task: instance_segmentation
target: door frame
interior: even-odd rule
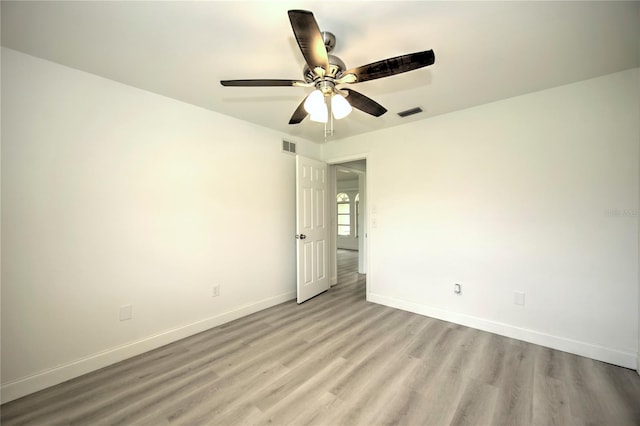
[[[370,159],[368,153],[361,153],[347,156],[329,158],[324,160],[328,165],[328,173],[329,181],[328,189],[332,197],[330,205],[331,229],[329,237],[329,244],[330,254],[329,258],[330,266],[330,286],[337,284],[337,225],[336,221],[337,211],[335,196],[337,190],[336,173],[336,167],[342,163],[360,160],[365,160],[367,165],[365,180],[365,237],[364,246],[366,251],[364,260],[366,267],[367,274],[366,281],[366,298],[369,300],[370,289],[374,280],[371,259],[371,240],[372,236],[370,223],[371,201],[370,203],[371,185],[371,181],[370,177],[371,169]]]

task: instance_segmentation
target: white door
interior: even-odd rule
[[[297,198],[296,202],[297,274],[297,302],[301,303],[329,289],[328,266],[327,260],[329,231],[327,201],[327,167],[325,163],[300,156],[296,156],[296,182]]]

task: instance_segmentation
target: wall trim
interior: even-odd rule
[[[35,374],[2,384],[0,391],[2,404],[105,367],[207,330],[234,320],[296,298],[296,292],[289,292],[283,294],[247,304],[226,312],[186,325],[172,329],[117,347],[106,350]]]
[[[533,330],[514,326],[509,324],[493,321],[478,317],[463,314],[393,298],[377,294],[367,293],[367,300],[371,302],[394,308],[458,324],[527,342],[578,355],[632,369],[637,368],[640,374],[640,355],[607,347],[601,346],[543,333]]]

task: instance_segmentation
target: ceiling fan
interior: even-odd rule
[[[431,65],[435,62],[435,56],[432,50],[418,52],[385,59],[355,68],[347,69],[343,61],[336,56],[329,54],[335,45],[335,36],[329,32],[321,32],[312,12],[303,10],[289,10],[288,14],[295,37],[306,63],[303,72],[304,80],[264,79],[236,80],[221,80],[222,86],[249,87],[274,87],[281,86],[304,87],[315,87],[314,91],[304,98],[291,117],[289,124],[298,124],[309,114],[312,121],[327,122],[330,115],[338,119],[345,117],[355,108],[376,117],[383,115],[387,111],[384,107],[368,97],[354,90],[337,86],[382,78],[410,71]]]

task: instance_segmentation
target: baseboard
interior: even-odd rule
[[[639,352],[636,359],[636,370],[638,374],[639,376],[640,374],[640,352]],[[640,343],[639,344],[640,346]]]
[[[99,369],[190,336],[259,311],[296,298],[296,292],[289,292],[239,307],[230,311],[183,326],[179,327],[124,345],[106,350],[72,362],[3,384],[0,389],[1,403],[5,403]]]
[[[633,353],[569,339],[511,325],[481,318],[457,313],[437,308],[375,294],[368,293],[367,300],[371,302],[454,323],[543,346],[586,357],[631,369],[637,368],[640,373],[640,356]]]

